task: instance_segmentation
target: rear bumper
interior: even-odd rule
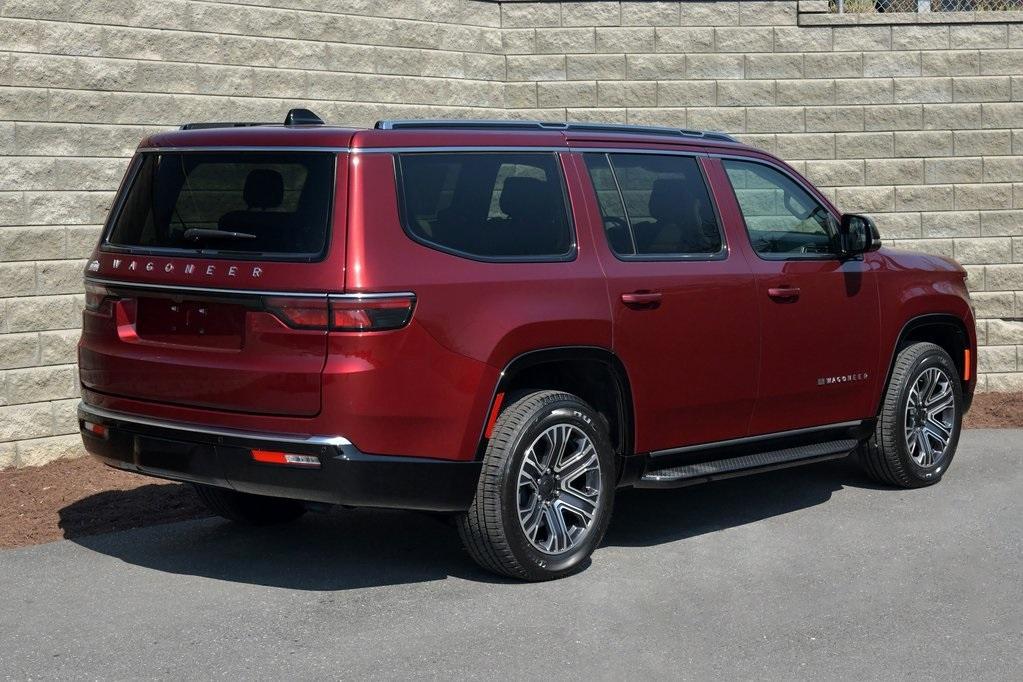
[[[113,467],[162,478],[202,483],[255,494],[342,505],[438,511],[461,511],[470,507],[481,468],[480,462],[462,462],[412,457],[382,456],[363,453],[343,437],[307,437],[253,432],[166,421],[111,411],[81,403],[77,413],[86,451]],[[252,459],[253,448],[314,456],[319,460],[318,468],[259,463]],[[85,421],[107,427],[103,438],[84,428]]]

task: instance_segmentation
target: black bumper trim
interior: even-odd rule
[[[79,427],[85,420],[108,428],[105,439],[81,429],[86,451],[111,466],[155,477],[207,484],[256,494],[332,504],[445,512],[466,510],[472,502],[481,469],[480,462],[439,460],[434,458],[386,456],[363,453],[344,438],[294,437],[206,427],[108,411],[81,402],[78,409]],[[317,456],[321,468],[304,468],[258,463],[251,458],[251,448],[268,449]]]

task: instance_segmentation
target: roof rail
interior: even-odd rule
[[[179,129],[184,130],[209,129],[218,128],[247,127],[269,125],[273,125],[272,123],[260,122],[192,122],[181,125]]]
[[[527,120],[451,119],[405,119],[403,120],[381,120],[376,122],[375,128],[385,130],[408,129],[463,129],[486,130],[537,130],[597,132],[690,137],[729,142],[738,142],[735,138],[725,133],[664,127],[623,124],[561,122],[550,122]]]
[[[301,125],[321,125],[325,122],[312,111],[304,108],[295,108],[288,111],[284,122],[284,126]],[[278,125],[270,122],[192,122],[180,126],[180,130],[210,129],[219,128],[244,127]]]

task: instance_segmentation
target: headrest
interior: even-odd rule
[[[500,198],[500,210],[508,216],[530,216],[550,210],[547,183],[535,178],[513,176],[505,179]]]
[[[243,198],[248,208],[268,209],[280,206],[283,200],[283,178],[279,172],[269,169],[255,169],[248,174],[243,191]]]
[[[685,200],[689,193],[682,178],[659,178],[654,181],[648,204],[650,216],[659,222],[664,221],[670,222],[681,220],[685,209]]]

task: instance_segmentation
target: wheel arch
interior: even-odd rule
[[[619,458],[632,453],[634,438],[634,418],[631,386],[627,372],[621,360],[609,349],[593,346],[561,346],[533,350],[518,355],[505,366],[495,387],[489,404],[487,424],[482,431],[477,457],[481,457],[487,441],[487,431],[498,411],[510,403],[503,397],[524,391],[554,389],[574,394],[592,406],[607,420],[612,443]]]
[[[910,344],[920,342],[930,342],[942,347],[950,356],[957,369],[966,409],[972,399],[972,393],[969,389],[970,380],[963,379],[965,367],[964,350],[971,348],[971,337],[964,321],[956,315],[944,313],[934,313],[917,316],[905,322],[891,350],[884,380],[877,403],[875,413],[880,410],[891,380],[896,359],[899,353]]]

